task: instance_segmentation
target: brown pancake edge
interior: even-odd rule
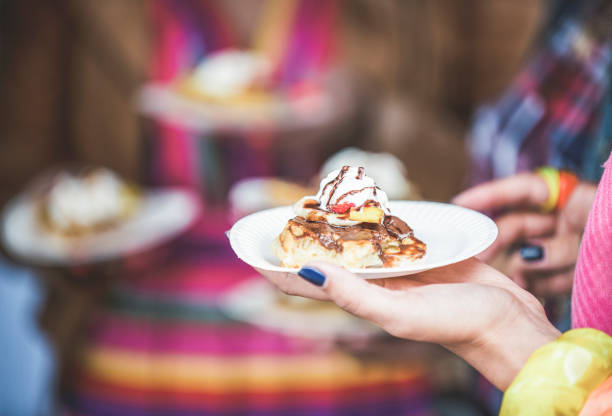
[[[314,239],[323,247],[328,250],[333,250],[339,253],[344,250],[344,243],[349,241],[356,242],[362,241],[371,243],[378,248],[378,254],[384,267],[392,267],[397,263],[404,259],[416,260],[422,258],[426,252],[426,244],[414,237],[413,230],[399,217],[388,215],[384,219],[382,224],[368,223],[361,223],[349,226],[335,226],[322,221],[313,221],[297,216],[289,220],[286,229],[295,239],[310,238]]]

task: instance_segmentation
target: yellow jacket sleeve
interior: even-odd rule
[[[603,332],[593,329],[584,328],[569,331],[560,336],[556,341],[543,346],[535,351],[504,394],[500,416],[574,416],[578,415],[590,393],[612,375],[612,338]]]

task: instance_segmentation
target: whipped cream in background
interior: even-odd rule
[[[346,166],[342,168],[331,172],[321,181],[319,190],[316,197],[322,209],[330,210],[331,206],[347,203],[357,208],[361,208],[366,202],[370,201],[379,206],[386,214],[390,213],[388,206],[388,199],[386,193],[379,188],[371,177],[365,175],[365,169],[361,167],[352,167]]]
[[[53,186],[48,195],[46,208],[48,217],[51,224],[59,229],[66,230],[74,226],[85,227],[92,227],[110,221],[118,219],[123,214],[123,185],[119,178],[111,172],[105,169],[98,169],[81,178],[67,173],[62,173],[57,177]]]
[[[263,57],[252,52],[229,49],[212,54],[196,67],[191,77],[191,81],[193,86],[202,92],[214,97],[225,98],[240,94],[255,83],[259,79],[265,77],[269,71],[269,62]]]

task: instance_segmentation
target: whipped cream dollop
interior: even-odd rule
[[[74,226],[83,227],[92,227],[118,219],[123,214],[123,183],[115,174],[105,169],[98,169],[84,176],[75,176],[64,172],[58,176],[48,195],[46,208],[49,221],[55,227],[61,230],[67,230]]]
[[[348,204],[358,209],[367,204],[379,207],[388,215],[390,212],[388,206],[388,199],[386,193],[376,186],[375,180],[365,174],[365,169],[362,167],[357,167],[343,166],[342,168],[331,172],[321,181],[319,190],[315,198],[319,202],[321,209],[334,212],[333,207],[343,204]]]
[[[344,166],[340,169],[331,172],[321,181],[318,193],[314,196],[307,196],[298,201],[294,206],[294,213],[310,221],[322,221],[334,226],[349,226],[359,224],[360,221],[350,220],[345,212],[349,208],[360,209],[365,206],[377,206],[387,215],[391,213],[388,207],[388,199],[386,193],[377,187],[373,179],[365,175],[365,170],[361,167]]]
[[[202,63],[197,66],[192,75],[192,84],[200,91],[211,96],[222,98],[230,97],[241,93],[254,84],[257,80],[265,77],[269,71],[269,63],[264,57],[251,52],[232,49],[217,52],[206,58]]]
[[[349,147],[343,149],[326,160],[321,169],[321,177],[334,170],[339,169],[343,166],[347,165],[354,166],[367,166],[367,172],[369,176],[373,178],[378,186],[386,191],[390,200],[417,199],[421,199],[417,187],[407,179],[407,172],[403,163],[396,157],[389,153],[380,153],[365,151],[355,147]]]

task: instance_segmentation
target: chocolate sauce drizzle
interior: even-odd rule
[[[337,198],[337,203],[339,203],[348,196],[356,194],[361,192],[367,189],[372,189],[373,191],[373,195],[376,196],[376,190],[381,188],[375,187],[377,186],[374,186],[370,187],[365,187],[358,190],[353,190],[349,191]],[[380,205],[377,201],[373,200],[367,200],[360,207],[355,208],[359,209],[363,206],[380,206]]]
[[[308,200],[304,202],[303,207],[306,209],[317,209],[320,207],[319,203],[315,200]]]
[[[358,180],[359,180],[363,178],[364,170],[363,166],[358,168],[358,172],[356,178]]]
[[[333,226],[322,221],[310,221],[298,216],[289,221],[289,229],[292,230],[292,226],[298,226],[300,230],[299,234],[292,233],[295,238],[299,239],[308,236],[317,240],[324,248],[338,252],[343,250],[343,242],[350,241],[369,241],[378,246],[381,259],[386,266],[391,265],[395,257],[383,253],[382,247],[390,240],[399,240],[403,242],[408,237],[409,244],[400,243],[398,250],[400,255],[408,255],[415,259],[422,257],[425,253],[426,247],[424,243],[414,237],[412,229],[400,218],[393,216],[386,216],[382,224],[372,223],[362,223],[350,226]]]
[[[345,177],[346,173],[349,169],[349,166],[343,166],[337,176],[331,181],[326,184],[323,189],[321,195],[325,194],[325,192],[330,185],[333,187],[330,193],[327,201],[324,206],[328,207],[339,185]],[[352,190],[345,193],[338,197],[336,201],[339,203],[348,196],[356,194],[362,192],[367,189],[373,189],[373,195],[376,196],[379,189],[381,189],[376,186],[369,187],[365,187],[357,190]],[[372,200],[368,200],[363,204],[359,207],[354,207],[358,209],[364,206],[380,206],[379,202]],[[356,179],[362,179],[364,174],[364,168],[359,166]],[[305,206],[305,208],[311,208],[306,206]]]
[[[328,206],[338,186],[341,182],[349,168],[349,166],[343,166],[338,174],[335,179],[329,182],[325,185],[321,194],[322,195],[324,194],[328,186],[332,185],[332,189],[329,195],[329,197],[325,205],[326,206]]]

